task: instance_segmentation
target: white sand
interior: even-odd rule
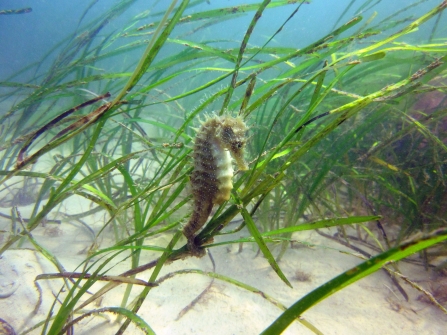
[[[211,278],[197,274],[184,274],[168,279],[150,292],[139,314],[159,334],[258,334],[269,325],[281,314],[281,310],[257,294],[242,289],[223,281],[215,280],[210,289],[187,313],[177,320],[178,314],[208,286]],[[325,334],[446,334],[447,316],[433,306],[416,300],[421,293],[401,282],[411,301],[406,302],[384,272],[380,271],[335,294],[304,313],[303,317]],[[288,249],[279,265],[291,282],[294,288],[290,288],[281,281],[262,256],[257,256],[253,246],[246,244],[240,254],[237,245],[210,249],[216,263],[216,272],[255,287],[288,307],[309,292],[337,275],[361,262],[359,258],[338,252],[347,248],[311,232],[296,234],[295,238],[317,246]],[[61,286],[62,280],[43,280],[39,282],[43,290],[43,302],[36,315],[32,314],[39,297],[33,283],[36,276],[43,273],[57,272],[55,267],[41,255],[31,250],[15,250],[6,251],[0,261],[0,295],[18,284],[17,289],[9,298],[0,299],[0,317],[10,323],[18,333],[44,319]],[[83,250],[91,244],[92,236],[82,225],[65,223],[56,228],[40,227],[33,231],[33,236],[45,247],[53,253],[68,271],[73,271],[85,257]],[[107,314],[105,319],[97,316],[84,319],[75,328],[75,334],[113,334],[118,327],[113,314]],[[181,269],[201,269],[205,271],[213,271],[209,257],[177,261],[164,267],[161,275]],[[404,274],[429,289],[428,274],[421,267],[401,262],[399,266]],[[107,294],[98,306],[89,305],[88,309],[110,306],[119,306],[125,286],[121,285]],[[286,330],[285,334],[314,334],[296,321]],[[93,229],[98,230],[105,220],[99,214],[91,220]],[[140,263],[148,262],[157,257],[156,253],[143,252]],[[167,245],[169,235],[154,241],[146,240],[147,244]],[[297,269],[309,276],[308,281],[300,281],[295,278]],[[127,270],[126,266],[119,265],[112,271],[115,275]],[[141,334],[140,330],[132,326],[125,334]],[[1,219],[1,229],[8,230],[8,220]],[[148,280],[150,271],[137,275],[141,279]],[[30,209],[24,207],[22,215],[26,217]],[[136,288],[132,298],[142,289]],[[40,334],[40,328],[30,334]],[[101,286],[96,284],[92,292]],[[237,236],[248,235],[245,231]],[[280,251],[273,248],[274,255]],[[103,240],[103,248],[108,240]]]

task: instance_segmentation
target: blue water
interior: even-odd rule
[[[23,82],[33,81],[35,67],[15,77],[11,77],[26,66],[44,61],[39,69],[39,73],[44,73],[58,55],[58,51],[65,45],[68,38],[81,34],[86,24],[97,19],[118,1],[100,0],[95,1],[87,0],[68,1],[18,0],[17,1],[0,1],[0,9],[15,9],[31,7],[32,13],[17,15],[0,15],[0,81],[9,80]],[[396,18],[407,17],[411,14],[419,15],[439,4],[440,0],[418,1],[399,0],[387,1],[368,1],[369,5],[363,8],[364,1],[355,1],[343,18],[339,18],[351,0],[330,1],[326,0],[315,0],[301,6],[300,10],[287,24],[269,45],[300,48],[330,32],[338,20],[337,27],[361,12],[365,21],[376,11],[377,15],[373,22],[378,22],[389,15],[412,3],[419,4]],[[235,20],[226,21],[217,26],[212,26],[197,33],[184,37],[197,42],[219,39],[238,42],[242,39],[254,12],[252,11]],[[112,20],[102,30],[96,38],[100,40],[111,33],[122,31],[136,15],[146,10],[156,13],[166,8],[170,1],[148,1],[141,0],[133,2],[123,14]],[[253,45],[262,45],[280,26],[297,6],[296,4],[268,10],[263,16],[249,42]],[[204,1],[188,10],[184,14],[218,8],[258,2],[260,1],[211,1]],[[127,68],[137,61],[138,53],[134,58],[122,60],[114,60],[114,70],[121,71]],[[414,37],[422,39],[426,37],[433,23],[430,23],[423,32],[414,33]],[[136,26],[151,23],[151,17],[139,21]],[[90,4],[93,5],[80,22],[81,17]],[[177,30],[174,35],[180,36],[186,32]],[[445,28],[438,31],[442,34],[446,33]],[[184,30],[192,25],[183,25]],[[123,44],[130,41],[123,39]],[[226,46],[223,41],[220,46]]]

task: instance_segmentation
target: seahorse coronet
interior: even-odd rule
[[[194,140],[193,153],[194,168],[190,178],[194,202],[192,215],[189,221],[184,227],[183,232],[188,240],[188,247],[193,255],[200,257],[205,253],[196,245],[195,240],[196,232],[201,229],[208,219],[210,213],[214,205],[219,205],[229,200],[233,187],[232,180],[234,171],[231,158],[234,159],[239,170],[248,170],[248,166],[244,159],[244,149],[246,141],[246,132],[248,128],[242,118],[228,115],[219,116],[215,114],[210,115],[205,114],[205,121],[199,120],[201,127],[196,131],[196,135]]]

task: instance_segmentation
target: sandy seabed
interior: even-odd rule
[[[258,293],[254,293],[217,279],[193,306],[181,314],[184,309],[206,289],[212,279],[200,274],[184,274],[174,276],[152,289],[138,314],[160,335],[203,334],[258,334],[268,326],[281,314],[281,310]],[[302,317],[312,324],[324,334],[408,334],[446,334],[447,316],[438,308],[420,300],[421,293],[401,281],[401,285],[409,295],[409,302],[405,300],[384,271],[378,271],[326,299],[304,313]],[[311,245],[288,249],[279,265],[293,286],[289,287],[281,281],[265,259],[257,251],[253,245],[245,244],[241,253],[238,245],[210,248],[216,264],[216,272],[257,288],[285,306],[289,306],[314,289],[341,273],[355,266],[363,260],[342,251],[353,251],[314,232],[306,232],[293,235],[296,239]],[[46,318],[49,310],[61,287],[62,279],[39,280],[43,293],[43,301],[34,313],[40,295],[33,283],[38,274],[58,272],[53,265],[26,242],[21,249],[11,249],[5,252],[0,260],[0,318],[9,323],[18,334]],[[60,225],[49,224],[45,227],[38,227],[32,233],[36,240],[55,255],[67,271],[73,271],[86,258],[86,251],[92,242],[92,234],[82,225],[64,222]],[[113,314],[85,318],[74,327],[75,334],[114,334],[119,327]],[[214,270],[208,256],[199,259],[193,258],[177,261],[164,267],[159,277],[181,269]],[[403,274],[430,291],[430,274],[421,267],[401,261],[399,268]],[[121,285],[108,293],[100,300],[87,306],[85,311],[108,306],[119,306],[126,286]],[[314,334],[310,330],[295,321],[283,334]],[[104,223],[104,217],[98,215],[90,221],[92,229],[97,232]],[[140,264],[153,260],[160,255],[152,252],[142,252]],[[171,235],[167,235],[156,240],[146,240],[145,244],[166,245]],[[127,264],[119,263],[109,274],[118,274],[127,270]],[[10,221],[1,218],[0,230],[9,231]],[[144,333],[133,325],[127,329],[126,334]],[[136,276],[148,281],[150,270]],[[89,292],[96,292],[104,283],[97,282]],[[142,289],[134,286],[131,301]],[[100,247],[104,247],[112,242],[104,238]],[[40,335],[42,327],[29,332]],[[280,248],[272,247],[272,252],[276,255]],[[239,236],[248,236],[247,232],[241,231]],[[26,217],[27,209],[23,208],[22,215]],[[62,293],[59,297],[63,299],[66,293]]]

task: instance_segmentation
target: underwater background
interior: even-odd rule
[[[447,118],[447,0],[248,1],[216,0],[175,1],[30,1],[0,1],[0,334],[265,334],[444,334],[447,320]],[[203,210],[206,222],[189,235],[193,214]],[[229,191],[224,201],[213,199],[213,186]],[[218,156],[222,139],[232,139]]]

